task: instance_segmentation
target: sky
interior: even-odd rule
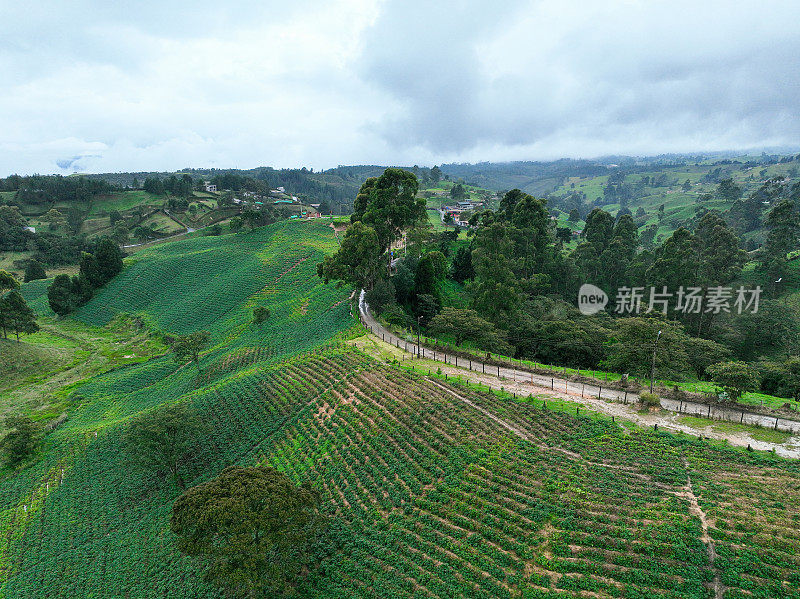
[[[646,155],[799,145],[800,129],[800,1],[579,0],[494,1],[342,0],[308,1],[190,0],[70,0],[25,2],[0,0],[0,176],[11,174],[177,170],[185,167],[250,168],[257,166],[327,168],[343,164],[406,164],[583,158],[612,154]]]

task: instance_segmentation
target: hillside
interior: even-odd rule
[[[334,518],[328,542],[316,568],[298,589],[299,596],[342,597],[799,597],[800,589],[800,465],[793,461],[642,429],[593,414],[547,409],[538,398],[518,398],[467,388],[372,358],[347,341],[361,334],[344,291],[320,284],[314,270],[323,255],[337,248],[332,229],[320,223],[283,222],[246,233],[190,239],[143,250],[71,320],[83,327],[107,326],[119,313],[137,314],[153,329],[169,335],[209,329],[213,341],[198,365],[177,365],[169,354],[122,366],[74,385],[67,420],[48,433],[37,460],[18,472],[0,471],[0,597],[220,597],[203,579],[199,565],[177,553],[168,520],[178,487],[131,466],[121,435],[132,416],[178,401],[188,401],[211,427],[198,444],[192,485],[210,479],[230,464],[272,464],[297,482],[308,481],[322,492],[324,510]],[[39,313],[47,312],[43,281],[22,288]],[[254,305],[268,306],[272,315],[260,329],[249,322]]]

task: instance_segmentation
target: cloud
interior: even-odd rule
[[[357,163],[431,164],[443,161],[537,159],[617,153],[643,154],[795,144],[800,136],[800,30],[796,29],[800,5],[779,0],[739,6],[721,2],[611,0],[603,3],[573,0],[422,2],[418,0],[337,0],[333,2],[152,2],[131,9],[128,4],[76,0],[28,5],[6,3],[0,10],[0,70],[5,84],[0,90],[0,173],[179,169],[185,166],[250,167],[259,165],[324,167]]]

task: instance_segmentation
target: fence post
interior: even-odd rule
[[[581,396],[582,398],[584,397],[584,393],[585,383],[582,382]]]
[[[554,379],[555,378],[551,377],[551,390],[554,390]]]
[[[625,390],[624,395],[624,404],[627,405],[627,390]]]
[[[600,399],[601,398],[602,386],[600,386],[598,392],[598,399]]]
[[[743,412],[741,413],[740,424],[743,423],[744,414],[746,413]]]
[[[482,363],[482,373],[485,374],[485,363]]]
[[[711,414],[711,406],[709,403],[708,408],[708,412],[707,417],[710,418]]]
[[[778,424],[779,420],[776,416],[775,428],[774,426],[775,430],[778,430]]]

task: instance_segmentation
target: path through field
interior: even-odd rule
[[[795,421],[779,419],[779,429],[793,432],[793,436],[785,443],[775,443],[756,439],[745,432],[716,430],[710,425],[702,430],[682,423],[679,419],[688,413],[702,417],[706,415],[707,405],[683,401],[683,415],[663,410],[657,413],[640,412],[635,408],[639,398],[636,394],[577,383],[560,378],[543,376],[519,370],[471,361],[432,350],[423,346],[418,354],[424,359],[444,362],[440,367],[443,374],[462,377],[473,382],[525,396],[533,393],[579,402],[588,408],[647,427],[657,426],[666,430],[704,436],[708,438],[726,440],[734,445],[768,451],[773,449],[779,455],[792,458],[800,458],[800,428]],[[417,358],[417,346],[397,337],[380,324],[372,315],[362,292],[359,299],[360,318],[376,340],[405,354]],[[776,420],[759,414],[744,413],[743,424],[758,424],[765,428],[772,428]],[[662,408],[678,410],[678,401],[661,399]]]

